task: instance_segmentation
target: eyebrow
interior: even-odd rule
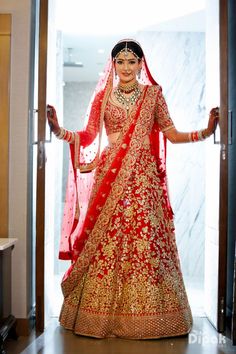
[[[116,61],[129,61],[138,60],[135,58],[125,59],[117,58],[116,57]]]

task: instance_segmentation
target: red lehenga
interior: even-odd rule
[[[162,132],[173,126],[160,87],[152,78],[144,60],[143,73],[143,92],[128,117],[123,109],[113,103],[109,97],[111,88],[114,83],[111,66],[107,71],[108,75],[104,81],[104,85],[94,98],[86,131],[76,133],[76,142],[71,145],[71,155],[72,167],[68,184],[67,197],[63,226],[63,239],[61,244],[60,259],[72,259],[72,264],[62,281],[64,300],[60,316],[61,325],[77,334],[99,338],[110,337],[119,337],[137,339],[157,338],[187,334],[191,330],[192,317],[182,277],[174,233],[173,216],[167,193],[165,165],[165,141]],[[114,145],[105,148],[98,159],[102,122],[108,132],[121,131],[118,140]],[[86,147],[90,144],[90,153],[95,136],[96,153],[93,160],[87,163],[86,148],[82,156],[79,145]],[[95,173],[79,173],[87,170],[98,161]],[[82,188],[86,190],[90,198],[87,206]],[[142,141],[148,134],[150,138],[150,144]],[[94,180],[92,189],[89,188],[91,176]]]

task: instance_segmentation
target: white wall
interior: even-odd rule
[[[27,178],[28,168],[27,164],[28,146],[28,107],[29,85],[29,62],[30,40],[30,30],[31,0],[1,0],[0,5],[0,13],[8,13],[12,14],[11,72],[10,107],[10,169],[9,173],[10,177],[9,186],[9,237],[14,237],[19,239],[13,251],[12,276],[12,313],[18,318],[26,318],[27,314],[27,260],[26,256],[27,244]]]

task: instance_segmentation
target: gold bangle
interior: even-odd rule
[[[57,138],[61,133],[61,129],[60,127],[57,133],[54,133]]]
[[[198,137],[200,141],[206,140],[205,139],[204,130],[200,130],[199,132],[198,130]]]
[[[65,128],[60,127],[59,133],[58,131],[55,135],[58,139],[63,139],[69,143],[73,143],[75,139],[74,134],[76,133],[63,129]]]
[[[63,139],[64,135],[65,135],[65,131],[64,128],[60,128],[60,131],[58,135],[57,133],[56,137],[59,139]]]

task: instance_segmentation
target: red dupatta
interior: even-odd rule
[[[95,126],[99,126],[98,133],[93,142],[81,150],[79,139],[83,137],[83,132],[79,132],[76,136],[75,144],[70,144],[70,167],[63,220],[62,235],[59,254],[59,259],[71,259],[74,264],[83,250],[89,235],[99,217],[102,210],[111,191],[112,184],[116,179],[120,171],[123,160],[127,155],[134,130],[141,111],[146,92],[144,92],[138,103],[138,105],[131,123],[119,143],[109,170],[104,177],[102,182],[88,210],[88,204],[92,188],[95,168],[100,154],[102,143],[102,130],[104,109],[111,90],[116,83],[113,73],[112,62],[109,61],[103,77],[99,82],[93,99],[90,108],[88,119],[96,112],[95,117],[96,122]],[[150,138],[153,151],[157,159],[162,161],[162,166],[165,170],[165,157],[166,145],[164,136],[160,131],[157,123],[154,123]],[[140,81],[144,85],[157,85],[150,73],[144,57]],[[70,274],[71,268],[67,274]],[[95,97],[99,97],[98,101]]]

